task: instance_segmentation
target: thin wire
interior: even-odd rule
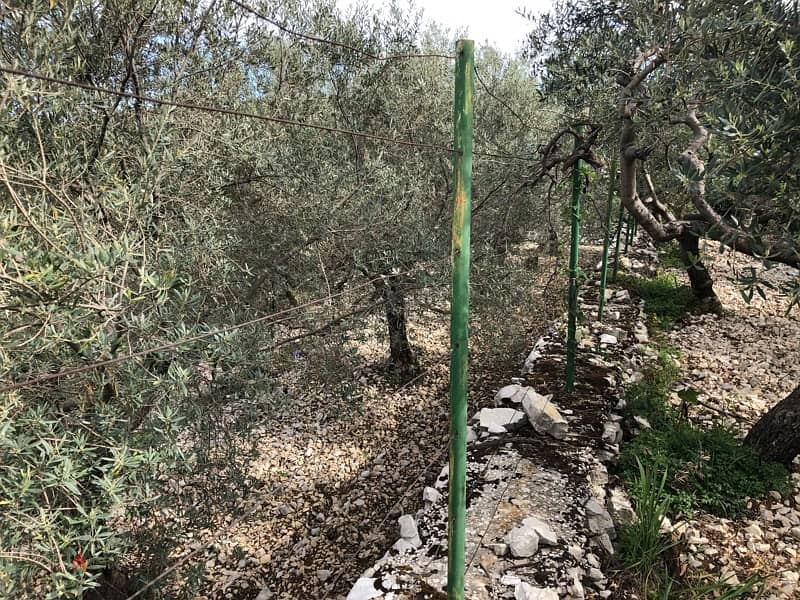
[[[505,154],[494,153],[481,151],[473,151],[473,155],[475,156],[507,160],[520,161],[530,163],[537,162],[533,157],[529,157],[517,155]]]
[[[478,552],[482,546],[483,542],[487,535],[501,503],[506,496],[511,483],[516,474],[523,457],[521,453],[517,453],[519,454],[512,473],[509,477],[501,494],[495,503],[487,524],[472,553],[469,560],[464,569],[465,574],[470,569]],[[497,456],[499,452],[499,446],[497,452],[492,456]],[[487,471],[490,461],[491,457],[487,462]]]
[[[161,99],[129,92],[100,87],[80,82],[53,77],[0,65],[0,71],[8,74],[74,88],[166,106],[209,113],[215,113],[276,123],[293,127],[306,128],[333,133],[353,136],[357,136],[401,146],[418,148],[431,151],[450,153],[457,152],[454,148],[438,144],[423,143],[355,130],[344,129],[317,124],[246,112],[221,107]],[[499,159],[529,162],[533,162],[533,158],[516,155],[494,153],[475,150],[472,155]]]
[[[95,86],[77,81],[62,79],[0,65],[0,72],[18,76],[109,95],[137,100],[154,104],[209,113],[215,113],[276,123],[288,126],[306,128],[333,133],[362,137],[397,145],[450,153],[455,152],[454,148],[441,145],[415,142],[410,140],[399,139],[366,132],[337,128],[276,117],[245,112],[227,108],[161,99],[134,93]]]
[[[375,55],[360,48],[336,41],[322,38],[290,29],[276,20],[270,18],[253,8],[237,0],[228,0],[232,3],[262,20],[274,26],[280,30],[290,35],[313,42],[327,45],[351,51],[376,61],[385,61],[420,58],[440,58],[454,60],[456,56],[436,53],[410,54],[401,54],[385,56]]]
[[[488,94],[497,101],[517,119],[526,129],[537,129],[541,131],[545,131],[542,129],[533,127],[524,119],[506,102],[491,91],[479,73],[477,66],[475,66],[474,71],[477,79],[487,94]]]
[[[10,384],[0,387],[0,393],[6,393],[22,388],[29,387],[57,379],[87,372],[139,358],[158,352],[175,349],[181,346],[212,337],[225,334],[255,324],[267,322],[278,317],[322,304],[333,298],[339,297],[370,285],[381,280],[384,276],[379,276],[344,291],[313,300],[303,304],[243,322],[180,340],[105,360],[44,375],[40,375],[20,382]],[[424,263],[415,268],[401,273],[393,274],[393,276],[410,274],[426,266],[449,260],[449,256]]]

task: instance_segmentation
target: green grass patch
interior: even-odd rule
[[[672,389],[680,376],[680,369],[676,361],[678,351],[665,347],[657,348],[657,354],[654,364],[643,370],[643,376],[642,380],[627,387],[625,394],[627,409],[631,414],[645,417],[653,426],[659,426],[665,423],[670,417],[667,400]]]
[[[686,268],[683,262],[681,255],[680,245],[675,239],[659,246],[658,251],[660,265],[664,268],[684,270]]]
[[[665,489],[667,472],[660,475],[637,460],[638,471],[629,483],[629,490],[637,517],[635,521],[622,527],[620,532],[619,557],[626,570],[637,575],[639,586],[645,590],[651,587],[662,588],[666,573],[663,564],[666,552],[673,546],[672,538],[661,531],[661,525],[669,510],[670,498]]]
[[[619,467],[627,484],[632,485],[635,480],[638,461],[658,473],[667,473],[665,489],[671,505],[675,510],[685,513],[700,509],[719,516],[736,517],[746,509],[747,499],[763,497],[771,490],[786,491],[788,487],[788,472],[783,466],[762,461],[751,449],[742,446],[731,431],[722,427],[716,427],[706,430],[696,428],[686,421],[673,419],[660,427],[644,431],[627,445],[620,458]]]
[[[620,528],[619,534],[618,555],[625,576],[629,577],[641,598],[648,600],[695,600],[711,598],[732,600],[736,598],[760,598],[765,579],[757,574],[736,585],[730,585],[724,582],[696,583],[676,579],[674,574],[677,551],[675,540],[671,534],[661,530],[662,523],[671,508],[671,497],[667,488],[668,472],[659,472],[637,460],[637,472],[630,485],[630,493],[637,517],[635,521]]]
[[[641,381],[628,387],[625,394],[629,414],[646,417],[652,426],[623,447],[617,467],[630,490],[634,489],[640,476],[640,463],[647,471],[666,475],[664,490],[673,509],[686,513],[699,509],[721,516],[732,517],[741,514],[746,508],[747,499],[763,497],[771,490],[788,491],[788,471],[781,465],[764,462],[749,448],[742,446],[732,430],[718,426],[707,429],[697,428],[668,403],[668,398],[680,372],[669,349],[661,349],[655,362],[645,370]]]
[[[625,274],[621,274],[618,278],[619,283],[630,291],[634,295],[645,301],[645,311],[648,315],[652,324],[663,330],[671,330],[680,319],[691,310],[694,302],[694,297],[690,287],[680,283],[672,273],[659,272],[654,278],[644,278]]]

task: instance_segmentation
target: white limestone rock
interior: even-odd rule
[[[533,390],[529,389],[522,401],[522,406],[532,426],[538,433],[547,434],[557,439],[564,439],[568,431],[568,423],[560,413],[554,404],[550,403],[551,395],[543,396],[537,393]]]
[[[487,429],[491,433],[504,433],[512,430],[523,424],[525,417],[525,413],[511,408],[502,407],[498,408],[483,408],[478,415],[480,427]]]
[[[605,423],[602,438],[603,442],[614,445],[615,444],[619,444],[622,440],[623,432],[619,422],[609,421]]]
[[[551,588],[543,588],[535,587],[525,582],[520,582],[515,588],[514,596],[515,600],[559,600],[559,595],[557,591]]]
[[[526,359],[522,371],[523,375],[526,374],[531,373],[537,360],[543,356],[543,351],[546,346],[545,338],[539,338]]]
[[[582,581],[583,570],[577,567],[568,568],[566,572],[571,581],[566,590],[568,595],[568,600],[584,600],[585,596],[585,592]]]
[[[417,527],[413,516],[409,514],[406,514],[399,517],[398,522],[400,526],[400,534],[402,538],[409,539],[417,537],[418,533]]]
[[[419,548],[422,544],[413,515],[407,514],[401,516],[398,520],[400,527],[401,540],[399,540],[393,547],[398,550],[403,551],[407,549],[407,544],[401,544],[401,542],[405,542],[413,548]],[[398,545],[402,546],[402,550],[399,546]]]
[[[466,440],[468,444],[473,442],[477,440],[478,438],[477,433],[476,435],[475,431],[472,427],[468,427],[467,430],[467,435]]]
[[[504,540],[513,556],[517,558],[524,558],[532,556],[538,551],[539,537],[533,528],[523,524],[523,526],[514,528],[505,536]]]
[[[508,400],[514,403],[520,403],[526,392],[527,388],[518,384],[511,384],[500,389],[495,396],[495,402],[500,403],[505,400]]]
[[[606,503],[606,507],[615,524],[620,525],[629,525],[636,521],[636,515],[631,502],[628,496],[624,490],[620,488],[612,488],[609,492]]]
[[[614,337],[619,341],[625,341],[627,338],[627,333],[624,329],[617,327],[608,327],[602,332]]]
[[[403,538],[400,538],[393,544],[392,549],[396,550],[399,554],[410,553],[415,551],[418,548],[408,540]]]
[[[614,537],[615,533],[614,523],[608,511],[596,500],[593,498],[586,503],[585,507],[588,527],[591,532],[596,535],[607,534],[611,537]]]
[[[375,587],[375,582],[378,581],[374,578],[369,578],[363,577],[358,579],[346,598],[346,600],[370,600],[382,596],[383,592]]]
[[[423,502],[429,502],[433,504],[437,503],[442,498],[441,493],[434,488],[429,486],[424,488],[423,493]]]
[[[536,517],[528,517],[523,520],[523,526],[529,527],[536,533],[539,538],[539,542],[546,545],[553,546],[557,545],[558,541],[558,537],[554,530],[544,521]]]

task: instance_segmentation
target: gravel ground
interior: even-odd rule
[[[259,428],[259,457],[253,462],[250,475],[257,481],[238,515],[220,515],[224,526],[189,540],[174,553],[178,558],[191,549],[200,549],[191,562],[205,565],[203,599],[318,599],[343,597],[359,574],[395,540],[398,515],[418,509],[423,487],[434,478],[446,457],[448,386],[448,318],[439,311],[419,311],[410,318],[410,335],[425,372],[404,387],[390,383],[382,366],[386,351],[385,344],[373,333],[382,329],[377,319],[360,342],[352,342],[348,350],[361,356],[360,365],[340,377],[347,385],[335,387],[314,381],[312,352],[295,362],[295,367],[281,377],[288,398],[281,413]],[[556,260],[544,258],[537,272],[527,271],[526,286],[496,329],[505,332],[512,325],[521,345],[542,332],[554,311],[560,313],[560,278],[553,276]],[[519,356],[502,348],[476,345],[470,377],[471,410],[493,398],[495,382],[519,373]],[[485,321],[472,327],[478,333],[490,327]]]
[[[715,289],[725,309],[723,316],[709,315],[692,317],[681,328],[667,335],[668,343],[680,349],[685,383],[700,392],[700,404],[691,408],[690,417],[701,422],[733,425],[744,434],[761,415],[795,388],[800,378],[800,312],[797,308],[787,315],[788,299],[780,290],[780,285],[797,273],[793,270],[779,265],[764,276],[776,289],[767,291],[766,300],[756,295],[750,303],[745,302],[732,277],[751,267],[759,269],[758,262],[740,254],[720,253],[718,244],[709,242],[703,259],[715,280]],[[748,518],[735,521],[703,515],[679,528],[683,545],[682,557],[692,571],[712,573],[730,581],[743,580],[756,573],[770,576],[771,598],[800,598],[800,560],[800,473],[793,473],[794,491],[785,498],[774,491],[769,498],[751,502],[751,513]]]
[[[284,409],[258,430],[260,453],[250,472],[257,482],[238,515],[219,515],[225,525],[198,538],[190,539],[175,554],[182,557],[190,547],[202,550],[191,561],[205,565],[203,599],[261,599],[342,598],[362,571],[380,557],[396,538],[397,516],[417,510],[423,487],[435,478],[446,457],[447,389],[447,319],[438,311],[412,315],[411,334],[425,372],[417,379],[402,387],[391,384],[381,366],[386,345],[371,333],[380,329],[379,322],[367,330],[366,339],[349,349],[361,356],[358,366],[342,376],[345,388],[318,383],[310,373],[314,355],[302,358],[283,376],[288,398]],[[693,408],[692,418],[707,422],[731,422],[745,432],[756,418],[795,387],[800,372],[800,325],[796,313],[786,316],[786,297],[776,292],[746,304],[729,275],[753,264],[748,258],[721,254],[713,246],[705,255],[726,313],[722,316],[691,317],[680,329],[668,335],[668,342],[681,350],[686,384],[700,391],[703,404]],[[690,571],[743,579],[753,572],[770,573],[775,597],[796,598],[800,547],[800,488],[788,498],[774,496],[752,506],[751,518],[735,522],[703,515],[682,526],[683,561]],[[551,280],[552,265],[542,265],[514,303],[519,313],[496,323],[477,322],[472,330],[480,332],[493,328],[525,347],[546,330],[549,322],[560,313],[562,279]],[[518,374],[521,355],[509,350],[511,339],[503,349],[485,345],[474,350],[471,371],[471,412],[491,399],[498,383]],[[792,273],[779,267],[768,274],[776,286]],[[584,255],[585,270],[597,261],[596,247]]]

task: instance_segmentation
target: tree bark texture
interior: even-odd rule
[[[418,363],[408,338],[405,299],[405,295],[398,281],[394,278],[386,277],[376,283],[385,302],[384,306],[388,329],[390,348],[390,364],[399,375],[403,381],[408,381],[418,374]]]
[[[681,258],[687,272],[695,299],[702,310],[717,312],[721,311],[721,305],[713,288],[713,279],[700,258],[699,235],[688,228],[678,239],[680,244]]]
[[[765,414],[761,418],[752,428],[744,440],[745,444],[754,449],[763,459],[789,466],[793,460],[800,452],[800,384],[789,395]]]

